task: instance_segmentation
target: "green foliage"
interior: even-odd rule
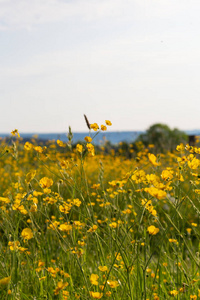
[[[167,151],[171,151],[175,150],[177,145],[181,143],[185,143],[188,141],[188,137],[184,132],[177,129],[178,128],[171,129],[166,125],[164,124],[158,123],[151,126],[147,129],[146,133],[140,135],[137,140],[136,142],[141,141],[146,147],[150,144],[154,144],[155,146],[154,151],[157,153],[162,153]]]

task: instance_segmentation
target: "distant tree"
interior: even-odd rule
[[[166,125],[164,124],[158,123],[149,127],[145,133],[140,135],[139,136],[136,141],[136,142],[141,141],[146,147],[150,144],[154,144],[155,146],[155,152],[158,153],[162,153],[167,151],[171,151],[175,150],[177,145],[181,143],[185,143],[188,142],[188,137],[184,132],[177,129],[178,128],[171,129]]]

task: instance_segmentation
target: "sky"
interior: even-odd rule
[[[73,132],[86,132],[87,128],[83,115],[86,114],[90,123],[105,124],[105,120],[110,120],[113,124],[108,131],[145,130],[154,123],[163,123],[173,128],[184,130],[200,129],[200,17],[200,0],[55,0],[0,0],[0,102],[1,106],[0,127],[0,133],[10,132],[16,128],[22,133],[46,133],[67,132],[70,125]]]

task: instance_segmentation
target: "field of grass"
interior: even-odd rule
[[[26,300],[63,299],[103,299],[157,300],[166,299],[200,299],[200,233],[199,228],[200,206],[200,148],[187,145],[178,145],[175,151],[154,155],[154,146],[150,145],[146,149],[140,142],[136,153],[130,144],[128,157],[123,149],[105,151],[105,147],[95,150],[90,138],[96,134],[96,124],[83,142],[72,148],[71,141],[73,135],[69,134],[69,143],[65,144],[60,141],[49,141],[44,147],[36,138],[26,143],[18,136],[9,142],[1,140],[0,169],[0,266],[0,299]]]

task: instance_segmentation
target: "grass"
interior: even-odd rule
[[[0,291],[1,299],[82,299],[150,299],[200,299],[199,279],[200,253],[199,234],[200,198],[200,162],[199,158],[200,148],[180,144],[173,153],[154,155],[152,144],[147,148],[139,144],[140,151],[135,153],[130,144],[129,155],[122,150],[115,152],[104,147],[95,152],[92,142],[85,142],[74,147],[71,143],[73,134],[69,134],[69,145],[59,142],[49,141],[46,146],[40,144],[37,139],[24,143],[20,137],[10,142],[2,140],[0,163],[0,231],[1,237],[0,248]]]

